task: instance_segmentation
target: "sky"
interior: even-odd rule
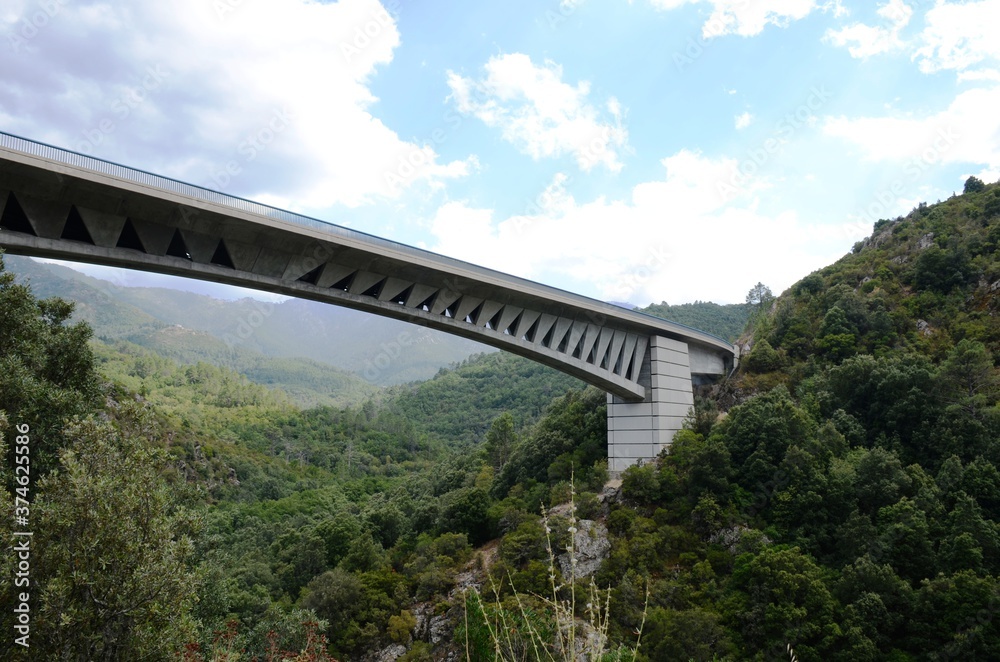
[[[466,3],[429,0],[192,0],[112,2],[93,0],[4,0],[0,19],[0,130],[280,207],[610,302],[741,303],[757,281],[779,293],[807,274],[834,262],[870,233],[874,222],[959,193],[969,175],[990,183],[1000,178],[1000,1],[891,0],[881,3],[827,0],[549,0]]]

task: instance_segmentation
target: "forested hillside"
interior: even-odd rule
[[[483,345],[435,331],[341,307],[295,299],[272,303],[247,298],[231,301],[166,288],[126,287],[91,277],[60,265],[44,264],[18,256],[7,257],[19,277],[28,282],[39,297],[58,296],[75,302],[74,321],[88,321],[96,338],[107,341],[128,340],[162,353],[163,339],[157,332],[176,325],[200,333],[199,342],[179,343],[169,348],[169,357],[188,363],[206,359],[247,374],[244,364],[269,359],[305,359],[352,373],[375,385],[390,385],[431,378],[441,366],[466,359],[470,354],[487,350]]]
[[[725,305],[698,301],[693,303],[674,305],[670,305],[665,302],[650,305],[644,308],[636,308],[636,311],[669,320],[696,329],[708,332],[730,341],[735,341],[743,331],[752,311],[752,304],[731,304]]]
[[[984,660],[1000,658],[1000,626],[996,620],[1000,566],[1000,417],[996,363],[1000,347],[997,241],[1000,236],[1000,188],[970,179],[965,194],[935,205],[921,205],[905,218],[877,222],[872,236],[839,262],[804,278],[755,317],[751,351],[743,362],[743,374],[721,389],[722,406],[734,405],[716,423],[708,410],[691,429],[680,434],[659,465],[628,470],[622,492],[637,507],[612,513],[608,526],[619,536],[601,575],[605,582],[640,585],[647,576],[652,582],[647,653],[654,659],[779,659],[790,644],[800,660]],[[625,600],[619,608],[636,620],[634,601]]]
[[[840,261],[801,280],[781,296],[742,308],[752,324],[740,341],[748,350],[735,377],[698,393],[696,414],[658,461],[625,471],[620,488],[607,487],[605,393],[503,352],[476,356],[426,381],[365,395],[363,404],[302,408],[288,395],[210,361],[184,363],[201,337],[164,328],[159,352],[124,341],[90,344],[87,326],[69,324],[70,306],[53,300],[41,301],[0,272],[0,427],[5,427],[4,506],[10,514],[15,490],[16,425],[31,429],[32,637],[32,659],[187,659],[309,659],[494,660],[497,649],[512,659],[548,658],[529,644],[528,627],[546,636],[557,660],[551,581],[570,602],[571,564],[562,551],[571,541],[599,587],[611,589],[605,649],[640,647],[634,660],[897,660],[1000,660],[1000,372],[1000,284],[1000,187],[970,179],[965,194],[876,225],[873,235]],[[586,615],[589,578],[576,579],[576,614]],[[484,616],[507,625],[503,635],[487,626]],[[10,538],[12,517],[5,516],[0,533]],[[12,577],[14,559],[6,555],[3,576]],[[13,613],[5,609],[2,626],[11,632]],[[19,659],[8,638],[6,656]]]

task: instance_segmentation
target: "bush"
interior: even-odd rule
[[[748,357],[744,360],[744,367],[749,372],[757,374],[771,372],[777,370],[781,367],[781,359],[778,353],[766,339],[762,339],[754,345]]]

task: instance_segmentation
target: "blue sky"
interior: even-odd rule
[[[845,254],[878,220],[957,193],[970,174],[991,182],[1000,176],[1000,38],[1000,1],[897,0],[869,3],[829,0],[577,0],[489,3],[347,0],[331,4],[298,0],[180,0],[170,3],[114,3],[82,0],[6,1],[0,16],[0,129],[273,204],[601,299],[635,302],[740,301],[758,280],[778,291]]]

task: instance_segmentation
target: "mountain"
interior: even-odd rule
[[[775,301],[768,315],[762,318],[753,336],[778,352],[772,368],[800,366],[808,362],[837,363],[861,353],[879,356],[902,352],[922,355],[936,363],[944,360],[951,349],[962,340],[982,343],[996,360],[1000,355],[1000,264],[996,251],[1000,241],[1000,186],[978,183],[964,194],[933,205],[921,204],[906,216],[876,222],[872,235],[854,246],[852,253],[835,263],[806,276]]]
[[[335,306],[295,298],[275,304],[248,298],[231,301],[166,288],[122,287],[108,281],[97,279],[60,265],[47,264],[16,256],[6,257],[10,270],[29,280],[38,297],[59,296],[78,303],[74,319],[87,321],[101,340],[128,339],[153,348],[158,344],[147,337],[150,333],[173,325],[211,335],[229,348],[250,350],[271,358],[304,358],[351,372],[378,386],[428,379],[442,367],[462,360],[474,353],[494,350],[478,343],[403,322]],[[174,353],[179,360],[188,360]]]

